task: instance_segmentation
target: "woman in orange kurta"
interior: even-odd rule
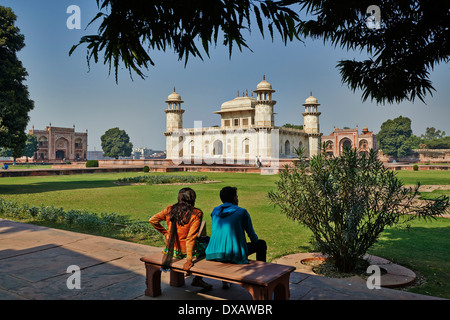
[[[198,244],[197,238],[202,220],[203,212],[194,206],[196,198],[195,191],[190,188],[184,188],[179,191],[178,197],[178,201],[175,205],[170,205],[162,211],[156,214],[150,218],[149,222],[153,227],[164,235],[166,246],[164,250],[166,257],[163,264],[163,269],[168,270],[171,263],[172,256],[179,259],[186,258],[187,261],[182,268],[187,272],[193,265],[192,258],[204,254],[204,249]],[[203,281],[201,277],[194,277],[192,285],[210,289],[212,286]],[[159,223],[166,220],[167,230]]]

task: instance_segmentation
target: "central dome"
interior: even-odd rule
[[[221,106],[221,110],[240,109],[245,109],[252,108],[254,103],[256,99],[252,97],[244,96],[246,97],[236,97],[235,99],[228,101],[224,102]]]

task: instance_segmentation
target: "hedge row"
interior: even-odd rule
[[[157,184],[180,183],[193,183],[205,181],[207,180],[207,176],[188,176],[166,175],[148,175],[146,176],[128,177],[126,178],[118,179],[118,182],[125,183],[138,183]]]
[[[99,163],[98,160],[88,160],[85,165],[87,168],[92,167],[99,167]]]
[[[147,221],[130,220],[125,216],[114,213],[102,213],[100,214],[89,212],[85,210],[77,210],[73,209],[66,211],[62,208],[58,208],[53,206],[30,206],[27,204],[21,204],[0,198],[0,216],[15,219],[29,219],[35,221],[57,223],[61,223],[70,226],[75,226],[87,230],[93,230],[102,232],[113,231],[118,231],[126,235],[154,236],[157,232],[151,227]]]

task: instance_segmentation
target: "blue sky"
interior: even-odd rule
[[[29,128],[42,129],[51,122],[53,126],[71,127],[75,125],[77,131],[89,131],[88,150],[101,150],[100,136],[109,128],[118,127],[128,133],[134,146],[161,149],[165,149],[165,100],[172,91],[174,86],[185,102],[184,127],[193,127],[196,120],[202,120],[205,127],[220,124],[219,115],[213,114],[226,101],[235,98],[237,91],[254,90],[264,75],[276,91],[273,97],[277,102],[275,106],[275,124],[280,126],[286,123],[303,124],[303,103],[311,91],[319,101],[321,131],[326,135],[332,132],[334,127],[366,127],[378,134],[382,122],[402,115],[411,119],[414,134],[419,135],[432,126],[450,135],[450,73],[448,64],[439,64],[431,74],[431,80],[436,90],[433,95],[426,98],[426,105],[420,101],[389,105],[378,105],[369,101],[362,102],[360,92],[353,93],[341,80],[336,64],[338,60],[358,58],[360,53],[333,48],[321,41],[312,41],[289,43],[286,47],[280,39],[262,38],[257,29],[246,39],[253,52],[245,49],[241,53],[236,48],[230,60],[227,48],[219,46],[210,50],[210,59],[191,58],[186,67],[170,49],[166,52],[154,52],[153,56],[156,66],[145,72],[147,77],[143,80],[136,76],[131,80],[126,70],[120,71],[119,84],[115,82],[114,73],[108,75],[108,66],[92,63],[89,71],[86,60],[86,46],[80,46],[71,57],[67,54],[83,35],[96,33],[97,29],[92,26],[85,29],[88,23],[96,14],[97,9],[95,0],[0,0],[0,5],[11,7],[18,17],[17,25],[25,36],[26,47],[18,54],[29,74],[27,81],[31,97],[35,102],[35,108],[30,114]],[[68,5],[77,5],[81,8],[82,30],[69,30],[65,24],[70,15],[66,13]]]

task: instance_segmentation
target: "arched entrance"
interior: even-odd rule
[[[67,139],[63,138],[59,138],[55,143],[56,150],[55,154],[55,158],[58,160],[62,160],[66,158],[67,158],[68,154],[69,147],[69,143]]]
[[[340,149],[340,153],[341,153],[347,149],[351,149],[352,147],[352,141],[350,139],[346,138],[345,138],[341,140],[340,145],[341,146]]]
[[[291,151],[290,153],[290,144],[289,140],[286,140],[285,145],[285,155],[290,155]]]
[[[223,153],[223,146],[222,141],[218,140],[215,140],[213,144],[213,155],[222,155]]]
[[[326,142],[325,143],[326,148],[325,151],[327,155],[328,156],[332,157],[334,154],[334,145],[333,141],[330,140]]]
[[[56,153],[56,159],[61,160],[65,159],[65,151],[61,150],[57,150]]]

